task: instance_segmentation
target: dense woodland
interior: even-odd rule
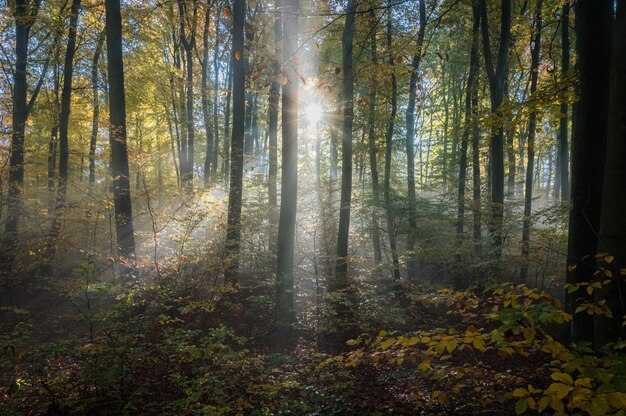
[[[626,126],[626,0],[0,0],[0,415],[414,415],[535,414],[626,415]]]

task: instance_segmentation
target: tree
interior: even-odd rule
[[[269,164],[268,173],[268,200],[270,220],[270,224],[272,227],[272,232],[270,236],[270,253],[275,254],[277,236],[273,225],[278,222],[277,178],[278,174],[278,115],[281,83],[282,77],[282,33],[283,29],[282,16],[283,9],[282,1],[278,0],[274,6],[275,17],[274,24],[274,41],[275,45],[272,66],[272,79],[270,87],[268,105],[268,131],[269,139],[268,159]]]
[[[186,131],[187,137],[181,150],[185,153],[184,162],[185,160],[185,167],[183,171],[181,164],[182,179],[188,192],[192,191],[193,185],[195,150],[195,129],[193,105],[193,52],[196,43],[197,7],[193,7],[191,23],[189,29],[189,33],[186,32],[187,8],[187,2],[178,0],[178,4],[180,17],[180,38],[181,44],[185,52],[186,74],[185,85],[186,109],[185,113],[186,117]]]
[[[202,39],[203,51],[201,66],[202,71],[201,80],[201,91],[202,109],[206,138],[206,150],[204,168],[204,186],[208,187],[210,180],[214,148],[214,132],[209,111],[209,98],[208,91],[209,69],[209,38],[211,18],[211,8],[207,6],[205,13],[205,19]]]
[[[501,24],[497,60],[494,67],[491,49],[487,5],[486,0],[481,0],[481,20],[483,52],[490,92],[491,112],[494,118],[490,143],[492,221],[490,226],[496,258],[500,258],[502,253],[502,237],[504,193],[504,134],[502,106],[506,99],[506,83],[508,72],[508,55],[511,39],[511,17],[512,9],[511,0],[501,0]]]
[[[296,322],[294,303],[294,247],[297,199],[298,141],[298,103],[299,73],[295,62],[298,49],[298,26],[299,0],[287,0],[284,5],[283,32],[283,50],[287,63],[284,70],[287,81],[283,87],[282,102],[282,159],[281,182],[281,196],[279,222],[277,242],[277,282],[275,323],[277,335],[286,338],[282,341],[288,344],[292,339],[293,326]]]
[[[532,206],[533,182],[535,159],[535,140],[537,116],[537,112],[534,103],[530,111],[528,128],[527,149],[528,154],[525,184],[524,213],[522,237],[522,263],[520,273],[520,281],[526,282],[528,271],[528,264],[530,249],[530,233]],[[537,91],[537,85],[539,73],[539,65],[542,23],[542,12],[543,0],[537,0],[535,19],[535,23],[534,32],[532,37],[531,60],[530,78],[531,78],[530,90],[531,100]]]
[[[606,253],[615,258],[614,262],[609,261],[610,257],[604,257],[603,266],[609,270],[624,270],[626,266],[626,221],[624,217],[626,210],[626,199],[622,197],[626,192],[626,121],[626,0],[617,0],[616,14],[614,28],[608,108],[607,142],[603,189],[598,252]],[[605,300],[613,315],[611,318],[604,316],[597,316],[595,322],[594,344],[600,346],[624,337],[623,317],[626,313],[624,309],[626,302],[626,286],[622,275],[614,275],[609,284],[600,291],[598,301]]]
[[[415,112],[417,92],[417,83],[420,63],[423,51],[422,50],[425,33],[426,20],[425,1],[419,0],[419,26],[417,38],[416,52],[412,60],[409,90],[409,100],[406,112],[406,141],[407,163],[407,178],[408,220],[408,225],[407,250],[409,258],[407,264],[407,274],[409,278],[413,278],[417,277],[415,248],[417,229],[416,196],[415,177],[415,148],[414,144],[415,128]]]
[[[386,29],[386,42],[389,53],[389,64],[391,67],[391,109],[387,127],[385,145],[385,159],[384,172],[383,195],[385,204],[387,231],[392,259],[393,275],[394,281],[398,282],[401,276],[397,249],[395,220],[391,197],[391,173],[394,129],[397,112],[397,79],[395,71],[395,58],[392,47],[392,31],[393,27],[391,14],[392,12],[391,4],[389,1],[388,6]]]
[[[15,70],[13,76],[13,104],[10,157],[9,162],[9,172],[8,209],[5,227],[5,233],[2,246],[3,258],[3,263],[5,270],[12,267],[16,252],[18,225],[22,211],[21,196],[24,183],[24,153],[25,129],[30,109],[36,97],[36,92],[32,95],[30,101],[27,102],[27,79],[28,47],[30,36],[30,31],[38,13],[41,0],[16,0],[14,13],[15,23]]]
[[[341,100],[343,109],[342,144],[342,169],[340,207],[337,243],[337,257],[334,277],[330,279],[328,287],[330,293],[340,295],[332,301],[336,320],[335,325],[336,337],[340,340],[354,332],[353,306],[349,297],[350,286],[348,274],[348,247],[350,220],[352,183],[352,143],[354,108],[354,79],[353,56],[353,42],[355,31],[355,18],[357,7],[357,0],[349,0],[346,6],[345,21],[342,38],[342,69],[343,75]]]
[[[458,209],[457,214],[457,240],[460,245],[464,231],[465,217],[465,196],[467,172],[467,158],[468,144],[470,136],[473,132],[478,130],[477,123],[478,104],[477,99],[478,89],[479,53],[478,49],[480,22],[480,12],[477,0],[473,0],[472,5],[472,31],[470,55],[469,70],[466,88],[464,130],[461,140],[459,164],[459,180],[457,198]]]
[[[559,127],[558,159],[559,184],[562,201],[569,201],[570,197],[569,164],[568,126],[568,106],[566,100],[563,98],[560,108],[561,115]],[[563,79],[569,75],[570,53],[569,28],[569,13],[570,5],[568,1],[562,6],[561,25],[561,47],[562,51],[561,60],[561,71]]]
[[[236,284],[238,281],[241,232],[241,218],[243,182],[243,161],[245,102],[245,70],[244,47],[244,33],[246,0],[233,0],[232,49],[231,57],[233,101],[232,134],[230,146],[230,183],[228,203],[227,236],[226,246],[227,262],[225,273],[225,279],[227,283]]]
[[[369,125],[368,138],[368,149],[371,175],[372,197],[371,231],[374,254],[374,263],[378,266],[382,261],[382,253],[380,237],[380,230],[378,210],[380,196],[378,173],[376,125],[376,102],[377,98],[376,87],[372,86],[376,79],[372,77],[370,84],[368,111],[368,121]],[[375,26],[371,33],[370,47],[371,49],[371,59],[373,67],[376,68],[378,64],[376,39],[377,35],[376,26],[377,22],[376,13],[372,10],[370,13],[371,24]]]
[[[600,226],[601,204],[603,197],[605,159],[606,155],[607,119],[608,112],[613,13],[611,0],[594,1],[588,0],[579,0],[575,6],[578,67],[580,82],[580,99],[576,113],[572,138],[572,199],[569,223],[567,283],[574,285],[593,280],[596,264],[594,256],[598,247],[597,231]],[[572,341],[593,341],[593,316],[583,313],[574,313],[572,321]],[[568,293],[566,301],[568,310],[573,313],[580,304],[593,301],[584,289]]]
[[[107,68],[109,91],[109,140],[111,151],[111,170],[114,198],[115,226],[118,255],[125,261],[132,261],[135,256],[135,240],[134,235],[127,146],[126,113],[126,101],[124,87],[124,74],[122,40],[122,26],[120,4],[120,0],[105,0],[106,18]]]
[[[99,60],[105,38],[105,31],[103,30],[99,35],[97,41],[92,62],[92,68],[91,72],[92,76],[93,100],[93,109],[92,130],[89,149],[89,184],[92,185],[95,183],[96,149],[99,125],[99,113],[100,109],[99,100],[98,70]]]

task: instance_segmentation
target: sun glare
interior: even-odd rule
[[[321,121],[324,115],[324,110],[322,106],[317,102],[313,102],[304,107],[304,114],[308,122],[314,125]]]

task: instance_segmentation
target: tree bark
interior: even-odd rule
[[[275,13],[274,30],[274,35],[275,47],[272,65],[273,77],[270,87],[268,109],[269,146],[268,153],[269,164],[268,177],[268,196],[269,212],[271,232],[269,239],[270,243],[270,254],[276,255],[276,241],[277,237],[275,225],[278,221],[277,179],[278,173],[278,116],[282,73],[281,69],[282,59],[282,24],[283,5],[281,0],[277,0],[275,4],[274,9]]]
[[[425,0],[419,0],[419,26],[416,46],[417,50],[416,54],[413,56],[409,88],[409,99],[406,114],[406,141],[407,163],[407,175],[408,221],[407,252],[408,256],[407,267],[407,275],[409,279],[413,279],[417,277],[416,253],[415,250],[417,227],[416,198],[415,173],[415,149],[414,145],[415,127],[415,112],[417,92],[417,82],[425,32],[426,21]]]
[[[283,50],[288,62],[284,70],[288,80],[283,87],[282,102],[282,156],[280,208],[277,247],[277,275],[275,325],[275,330],[284,345],[293,345],[293,326],[296,322],[294,303],[294,248],[297,201],[298,121],[298,103],[299,77],[298,69],[294,63],[298,49],[298,28],[299,0],[287,0],[284,5],[283,32]]]
[[[109,113],[110,117],[109,136],[111,151],[111,168],[114,197],[116,239],[118,254],[124,261],[132,261],[135,256],[135,242],[133,225],[127,144],[126,114],[124,84],[124,76],[122,38],[122,26],[120,4],[120,0],[105,0],[106,14],[107,69],[109,89]]]
[[[567,282],[572,285],[592,281],[596,264],[594,256],[598,247],[597,231],[600,226],[600,220],[606,151],[607,123],[612,36],[613,0],[577,0],[575,12],[576,21],[578,69],[580,78],[580,95],[572,138],[572,200],[569,223]],[[583,288],[566,295],[566,306],[573,315],[572,324],[572,338],[573,342],[586,341],[594,341],[593,316],[584,313],[573,313],[581,303],[594,301]]]
[[[535,157],[535,139],[537,114],[533,105],[530,112],[529,119],[527,145],[527,164],[525,183],[524,216],[523,220],[522,241],[522,262],[520,272],[520,281],[525,283],[528,275],[530,246],[530,232],[532,207],[533,181]],[[535,25],[532,40],[530,78],[531,76],[530,91],[530,97],[532,101],[537,90],[541,41],[542,21],[542,12],[543,0],[538,0],[535,18]]]
[[[609,342],[613,342],[624,338],[623,317],[626,313],[626,286],[622,273],[616,273],[626,268],[626,203],[624,196],[626,192],[626,27],[626,0],[617,0],[617,6],[614,29],[608,116],[607,147],[602,200],[601,220],[599,232],[599,253],[608,253],[615,258],[614,262],[604,261],[603,267],[615,271],[610,283],[597,293],[596,301],[606,300],[606,304],[612,311],[613,317],[597,316],[594,323],[595,327],[594,345],[600,347]],[[606,275],[600,278],[606,279]]]
[[[377,160],[376,113],[376,106],[377,94],[375,85],[370,85],[368,116],[369,129],[368,134],[368,147],[371,177],[372,195],[372,219],[371,230],[375,265],[380,265],[382,261],[382,254],[380,236],[380,228],[378,211],[380,203],[380,197]],[[373,28],[371,36],[371,58],[373,67],[376,69],[378,64],[377,57],[377,46],[376,41],[377,31]],[[370,14],[373,25],[376,25],[376,16],[373,10]],[[376,82],[375,78],[371,78],[371,84]]]
[[[564,97],[560,107],[561,119],[560,117],[559,132],[558,163],[559,175],[559,184],[562,201],[569,201],[570,197],[569,162],[568,127],[568,105]],[[561,61],[561,69],[563,80],[569,75],[570,55],[569,26],[569,13],[570,5],[568,1],[562,8],[561,25],[561,46],[562,50]]]
[[[232,284],[238,283],[239,277],[241,226],[241,217],[243,188],[243,159],[245,111],[245,79],[244,32],[246,5],[246,0],[233,0],[233,35],[231,61],[232,68],[233,96],[233,120],[231,144],[229,201],[228,208],[226,254],[227,265],[225,271],[225,282]]]
[[[89,149],[89,184],[92,185],[95,183],[95,155],[96,151],[99,125],[99,116],[100,108],[99,101],[98,68],[99,60],[103,44],[105,40],[105,33],[103,30],[99,35],[94,53],[92,64],[92,69],[91,73],[92,77],[93,100],[93,107],[92,130]]]
[[[465,115],[463,135],[461,141],[459,167],[459,175],[457,199],[458,206],[457,219],[457,244],[461,246],[463,239],[465,218],[465,196],[467,173],[467,157],[468,145],[470,134],[477,129],[477,113],[478,109],[474,106],[473,98],[478,92],[479,53],[478,49],[480,22],[480,12],[476,0],[472,1],[472,16],[473,22],[471,44],[469,70],[467,81],[465,103]]]
[[[208,90],[209,70],[209,37],[211,18],[211,8],[207,8],[205,14],[205,18],[202,41],[203,43],[203,55],[201,67],[202,71],[201,78],[201,94],[203,118],[206,137],[206,151],[204,165],[204,177],[203,179],[205,188],[209,186],[211,176],[214,145],[214,132],[212,124],[211,126],[210,106]]]
[[[490,230],[495,257],[499,259],[502,253],[503,231],[504,177],[504,135],[502,105],[507,98],[505,93],[508,70],[508,53],[511,41],[511,17],[512,9],[511,0],[501,0],[501,23],[499,44],[496,64],[494,67],[489,38],[489,30],[486,0],[481,0],[481,21],[484,59],[489,82],[491,109],[495,124],[492,128],[492,135],[490,143],[491,181],[491,203],[492,217],[490,225]]]
[[[13,103],[11,149],[9,161],[8,189],[8,208],[2,249],[4,270],[11,270],[16,253],[18,226],[22,211],[21,195],[24,184],[24,144],[25,128],[29,113],[29,106],[27,100],[27,70],[28,48],[31,27],[38,13],[40,1],[35,0],[31,3],[26,0],[15,0],[15,68],[13,82]]]

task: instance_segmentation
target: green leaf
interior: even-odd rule
[[[515,407],[516,414],[522,414],[526,412],[527,408],[527,404],[525,399],[523,397],[516,402]]]

